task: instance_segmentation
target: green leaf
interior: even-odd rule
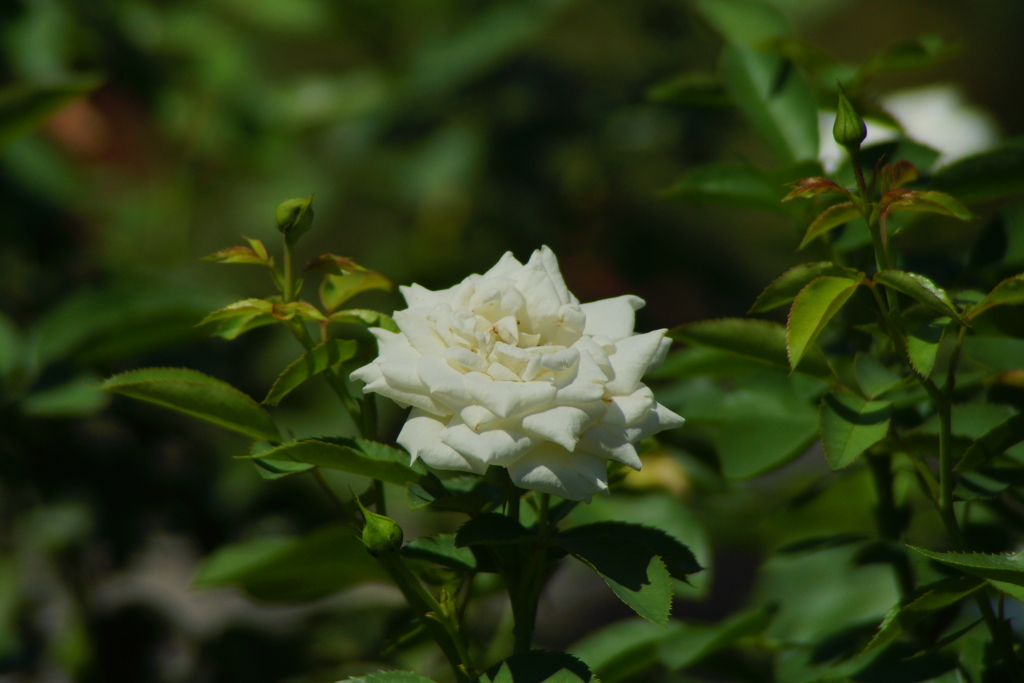
[[[667,200],[682,202],[720,205],[769,211],[791,216],[793,209],[782,202],[786,192],[785,184],[796,178],[821,171],[816,160],[776,170],[762,170],[750,165],[722,164],[710,164],[697,166],[689,170],[669,188],[659,194]]]
[[[99,389],[99,378],[88,372],[60,385],[46,389],[34,391],[22,399],[19,403],[20,410],[23,414],[36,417],[82,417],[96,414],[101,411],[109,404],[110,396]]]
[[[199,587],[236,585],[256,599],[268,601],[294,602],[314,600],[367,581],[383,581],[387,576],[366,550],[356,531],[348,527],[332,525],[315,531],[299,538],[265,538],[250,540],[220,548],[201,564],[194,583]]]
[[[825,210],[811,223],[799,245],[798,250],[805,247],[816,238],[839,226],[862,217],[860,212],[852,202],[843,202],[834,205]]]
[[[695,383],[695,390],[683,400],[669,403],[669,407],[687,416],[687,423],[680,432],[712,441],[723,475],[728,479],[744,479],[773,470],[805,452],[819,436],[819,411],[807,399],[807,395],[795,389],[793,378],[788,378],[780,371],[773,377],[767,371],[760,374],[765,379],[753,387],[726,388],[707,382]]]
[[[359,676],[345,679],[345,682],[352,683],[434,683],[432,680],[415,673],[404,671],[377,671]]]
[[[320,289],[320,297],[324,307],[329,313],[348,300],[360,293],[375,290],[390,292],[392,288],[392,282],[376,271],[364,270],[356,272],[351,272],[340,275],[327,275],[322,282]]]
[[[605,683],[617,683],[621,681],[638,679],[640,675],[659,664],[658,644],[674,631],[676,624],[670,622],[667,628],[640,618],[631,618],[618,621],[590,633],[570,648],[570,653],[578,657]]]
[[[818,157],[819,139],[817,106],[812,89],[800,72],[787,60],[737,44],[725,46],[722,55],[720,68],[727,91],[761,138],[783,163],[811,160]]]
[[[568,549],[564,542],[575,543],[577,539],[591,539],[596,542],[605,542],[612,546],[620,540],[628,540],[638,542],[657,554],[663,559],[671,577],[687,582],[687,576],[703,570],[690,549],[661,529],[643,525],[617,521],[603,521],[573,527],[558,534],[556,541]]]
[[[329,318],[330,322],[340,323],[359,324],[371,327],[379,327],[395,333],[400,331],[397,325],[391,317],[383,313],[368,309],[348,309],[340,311],[335,311]]]
[[[974,336],[970,335],[964,341],[964,354],[970,356],[971,359],[997,370],[1005,371],[1019,369],[1024,367],[1024,340],[993,337]]]
[[[164,346],[202,339],[203,333],[194,327],[210,308],[219,304],[204,289],[184,287],[171,282],[138,281],[133,280],[115,283],[102,288],[79,291],[63,300],[55,309],[45,315],[27,336],[34,341],[34,355],[40,368],[62,359],[70,359],[77,363],[91,364],[117,360]]]
[[[730,377],[763,371],[766,367],[764,363],[716,349],[700,347],[688,347],[670,354],[659,368],[646,374],[645,377],[652,379],[683,379],[704,376]]]
[[[710,24],[730,43],[747,46],[756,46],[772,39],[791,34],[792,29],[783,14],[771,4],[757,0],[699,0],[696,4],[696,8],[703,18]]]
[[[1024,586],[1024,552],[1000,554],[968,553],[942,553],[915,547],[908,546],[922,555],[963,572],[984,578],[988,580],[1000,581],[1018,586]]]
[[[251,298],[234,302],[234,303],[208,314],[203,320],[198,323],[199,327],[213,322],[242,317],[250,317],[263,314],[269,315],[273,309],[274,303],[268,300]]]
[[[960,313],[946,292],[925,276],[914,273],[894,270],[884,270],[875,274],[874,280],[911,297],[936,311],[942,315],[951,315],[960,320]]]
[[[152,403],[198,418],[263,441],[280,442],[280,433],[268,413],[254,400],[231,385],[193,370],[178,368],[148,368],[122,373],[109,378],[100,385],[101,389]]]
[[[721,81],[716,74],[703,71],[694,71],[683,73],[658,83],[648,89],[646,93],[647,100],[651,102],[717,108],[732,106],[732,102]]]
[[[642,542],[641,538],[624,537],[621,533],[623,527],[644,528],[637,525],[616,525],[612,523],[599,523],[573,528],[559,534],[555,540],[565,550],[598,572],[616,595],[642,617],[658,624],[666,624],[670,613],[673,589],[670,573],[658,552]],[[669,561],[678,564],[679,558],[667,557]],[[680,567],[676,566],[675,571],[679,573]]]
[[[790,370],[786,347],[786,329],[777,323],[757,319],[725,318],[687,324],[670,330],[668,336],[675,340],[699,346],[722,350],[770,365]],[[795,370],[831,384],[838,381],[821,351],[813,344],[805,351],[804,358]]]
[[[765,312],[790,303],[805,286],[819,277],[826,276],[841,277],[858,276],[856,271],[836,265],[830,262],[818,262],[799,265],[792,268],[775,280],[762,292],[748,312],[749,313]]]
[[[310,378],[329,369],[333,370],[356,355],[359,346],[355,340],[342,340],[332,339],[317,345],[286,368],[274,383],[263,403],[276,406],[288,394]]]
[[[814,280],[802,289],[795,299],[790,310],[787,326],[786,345],[791,369],[796,368],[807,350],[816,339],[829,321],[840,309],[852,295],[859,284],[859,280],[848,277],[823,276]]]
[[[244,459],[261,459],[296,462],[333,469],[401,485],[420,481],[428,470],[419,462],[410,464],[410,457],[407,453],[383,444],[364,439],[326,438],[306,439],[285,444],[256,455],[237,456]]]
[[[975,317],[986,310],[995,306],[1004,305],[1019,305],[1024,304],[1024,272],[1005,279],[971,309],[970,314],[971,318]]]
[[[880,207],[885,215],[907,212],[913,212],[936,213],[966,221],[973,218],[973,214],[955,198],[942,192],[932,191],[914,191],[897,189],[887,193],[880,203]]]
[[[983,587],[985,583],[974,577],[959,577],[943,580],[920,589],[897,605],[888,613],[874,637],[865,648],[865,653],[889,644],[937,611],[956,603]]]
[[[870,398],[877,398],[900,384],[902,378],[890,370],[873,355],[861,352],[855,355],[854,364],[854,371],[859,385],[866,396]]]
[[[959,198],[961,202],[974,203],[1013,196],[1024,193],[1024,138],[1019,137],[1005,142],[1001,147],[962,159],[939,170],[931,179],[931,187]]]
[[[940,318],[918,326],[911,330],[907,338],[907,350],[910,362],[913,368],[924,378],[929,377],[934,367],[941,340],[949,322],[950,318]]]
[[[992,459],[1002,454],[1008,449],[1024,440],[1024,412],[1013,416],[989,430],[969,447],[955,469],[958,472],[968,472],[984,465]]]
[[[680,670],[688,667],[734,643],[738,639],[762,633],[768,626],[775,612],[774,607],[768,606],[741,612],[712,625],[685,623],[668,635],[659,645],[658,653],[661,660],[670,670]]]
[[[222,263],[249,264],[262,265],[268,267],[273,267],[273,263],[262,241],[246,238],[251,247],[237,246],[224,249],[202,258],[201,260]]]
[[[901,42],[888,47],[870,58],[860,67],[859,73],[862,79],[879,75],[930,67],[942,62],[959,53],[960,45],[945,43],[939,36],[922,36],[918,38]]]
[[[100,79],[89,78],[49,87],[15,86],[4,89],[0,94],[0,149],[21,135],[30,132],[73,101],[87,94],[100,85]]]
[[[401,554],[406,557],[428,561],[460,571],[474,571],[477,566],[476,559],[472,551],[467,548],[456,547],[456,534],[437,534],[439,535],[421,537],[405,545],[401,550]]]
[[[600,683],[585,664],[572,655],[562,652],[552,652],[540,650],[533,650],[528,652],[518,653],[491,667],[479,678],[478,683]]]
[[[461,549],[473,545],[489,545],[524,542],[532,540],[534,536],[517,521],[497,513],[485,513],[474,519],[469,520],[460,527],[456,536],[455,545]]]
[[[820,414],[822,442],[828,463],[833,470],[843,469],[849,465],[866,450],[883,439],[887,435],[892,414],[892,405],[887,401],[867,401],[855,395],[841,392],[833,392],[822,399]]]

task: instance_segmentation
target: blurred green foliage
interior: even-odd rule
[[[790,264],[805,208],[778,204],[794,171],[787,162],[816,163],[818,140],[809,131],[808,105],[835,106],[822,93],[873,54],[859,75],[881,91],[938,77],[959,79],[996,112],[1009,134],[1020,134],[1021,88],[1015,86],[1022,9],[1012,0],[962,3],[778,0],[808,44],[734,4],[702,2],[704,19],[686,3],[655,0],[364,1],[282,0],[141,1],[9,0],[0,4],[0,378],[0,671],[28,680],[141,681],[332,681],[388,663],[433,673],[442,669],[427,642],[403,630],[406,617],[394,593],[378,586],[304,607],[256,605],[232,592],[195,593],[189,588],[199,557],[248,545],[262,562],[330,533],[331,503],[301,476],[266,484],[248,463],[229,460],[242,442],[156,409],[108,398],[96,388],[100,377],[146,364],[195,367],[261,397],[295,353],[287,336],[261,329],[229,347],[193,326],[207,313],[258,287],[256,276],[197,263],[197,258],[246,237],[274,238],[273,208],[284,198],[316,193],[318,225],[302,248],[348,254],[396,281],[446,286],[512,248],[519,254],[547,242],[560,254],[570,286],[584,301],[634,291],[650,301],[640,323],[650,327],[742,312],[774,275]],[[702,661],[738,681],[763,670],[764,653],[754,647],[735,662],[718,654],[752,634],[800,646],[779,657],[777,679],[802,681],[829,650],[831,634],[870,635],[897,595],[887,567],[851,557],[853,544],[874,533],[870,474],[864,469],[837,480],[820,462],[737,483],[798,455],[814,440],[813,381],[764,366],[691,353],[663,370],[665,401],[691,420],[670,451],[648,454],[646,473],[629,477],[614,498],[577,511],[578,521],[625,520],[657,525],[690,545],[705,568],[675,613],[718,623],[679,625],[700,635],[662,658],[648,624],[615,623],[643,659],[584,641],[573,649],[609,680],[685,680],[656,663]],[[979,267],[988,286],[1024,258],[1021,206],[997,204],[984,209],[988,222],[905,236],[908,258],[941,275],[958,275],[966,263]],[[540,640],[562,648],[604,622],[626,616],[597,585],[570,578],[540,626]],[[353,430],[312,384],[275,415],[294,436]],[[1021,176],[1001,175],[1002,190],[967,160],[936,175],[934,185],[969,202],[1019,193]],[[1020,344],[978,336],[972,355],[1008,372],[1019,367]],[[996,508],[973,523],[991,551],[1012,546]],[[779,109],[764,74],[790,61],[799,65]],[[509,638],[499,605],[486,603],[473,618],[481,632]],[[977,438],[1009,414],[956,416],[961,436]],[[909,463],[901,462],[894,479],[899,500],[923,507]],[[792,543],[840,531],[851,541],[810,555]],[[907,536],[932,547],[941,530],[918,515]],[[966,39],[964,57],[950,62],[951,43],[912,40],[925,32]],[[763,463],[733,456],[770,436]],[[1020,144],[999,149],[1001,168],[1018,168]],[[374,292],[360,300],[389,311],[397,299]],[[980,667],[985,643],[965,637]],[[1002,317],[989,325],[1019,331],[1020,321]],[[811,48],[811,42],[845,53],[840,61]],[[925,76],[894,73],[935,61]],[[449,527],[422,529],[402,518],[409,537]],[[840,239],[854,245],[865,236],[848,227]],[[772,208],[774,216],[719,207]],[[719,68],[720,32],[731,45]],[[930,152],[901,142],[908,155]]]

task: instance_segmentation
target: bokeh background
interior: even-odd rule
[[[248,464],[232,461],[238,440],[155,408],[107,398],[93,388],[99,377],[144,364],[194,367],[260,396],[298,350],[287,336],[264,328],[229,344],[192,327],[207,311],[236,299],[270,293],[262,273],[199,262],[199,257],[251,237],[277,244],[272,210],[283,199],[315,193],[316,225],[299,247],[300,260],[327,251],[350,257],[398,282],[442,287],[490,266],[506,249],[523,258],[544,243],[557,252],[569,287],[584,301],[632,292],[648,300],[637,325],[643,330],[742,312],[773,277],[800,258],[794,251],[799,226],[786,216],[669,202],[658,195],[694,164],[733,159],[775,163],[738,114],[727,107],[660,102],[651,89],[678,73],[714,69],[721,39],[681,0],[205,0],[3,0],[0,4],[0,82],[15,89],[97,80],[99,86],[64,107],[42,127],[0,148],[0,369],[9,376],[0,404],[0,682],[25,681],[332,681],[368,665],[398,597],[373,586],[307,606],[258,605],[231,590],[196,592],[187,587],[199,559],[223,543],[262,534],[304,532],[331,517],[329,502],[301,479],[263,482]],[[953,84],[1004,139],[1024,133],[1023,4],[1014,0],[774,0],[805,39],[853,63],[899,41],[931,33],[962,45],[960,55],[927,70],[877,80],[878,94],[936,82]],[[754,481],[739,490],[701,489],[699,468],[675,468],[649,485],[663,489],[654,508],[621,514],[668,516],[700,538],[716,569],[676,612],[711,620],[738,608],[750,591],[760,551],[758,536],[731,521],[771,494],[774,480]],[[601,584],[560,574],[544,606],[540,640],[563,648],[590,629],[625,615]],[[348,429],[329,397],[311,385],[276,413],[297,437]],[[394,310],[398,297],[367,294],[364,304]],[[11,361],[30,347],[31,362]]]

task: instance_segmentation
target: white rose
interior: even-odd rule
[[[924,87],[893,92],[881,97],[880,103],[902,126],[907,137],[929,146],[941,153],[935,164],[936,169],[968,156],[988,150],[997,144],[999,137],[998,128],[992,116],[982,109],[969,103],[960,88],[949,85],[932,85]],[[836,116],[835,112],[821,111],[819,116],[820,151],[819,158],[827,172],[831,172],[838,168],[845,154],[833,138],[832,129]],[[903,135],[896,129],[878,120],[866,119],[867,137],[862,144],[868,146],[898,139]]]
[[[448,290],[430,291],[416,284],[401,289],[409,308],[393,314],[400,334],[372,327],[379,344],[379,357],[350,376],[365,383],[364,393],[377,392],[412,410],[397,440],[416,459],[436,468],[483,473],[490,464],[505,467],[516,485],[587,502],[595,492],[607,495],[606,460],[615,460],[638,470],[642,467],[633,443],[656,432],[681,425],[684,419],[656,402],[650,389],[640,381],[645,372],[661,363],[670,345],[664,330],[634,335],[634,314],[645,302],[634,296],[623,296],[582,305],[566,288],[553,252],[544,246],[524,265],[508,252],[484,275],[472,275]]]

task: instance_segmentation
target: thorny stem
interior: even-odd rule
[[[448,659],[459,683],[467,683],[473,679],[476,673],[455,621],[455,614],[448,614],[409,569],[397,553],[384,553],[377,558],[384,569],[388,572],[411,606],[422,619],[426,629],[437,643]]]
[[[956,549],[962,551],[967,548],[957,520],[953,503],[954,479],[951,449],[952,443],[952,399],[955,386],[955,374],[967,328],[961,325],[954,351],[950,359],[945,386],[940,390],[932,380],[919,374],[910,361],[907,342],[900,326],[896,324],[900,317],[899,304],[894,292],[886,287],[886,303],[882,301],[875,286],[871,284],[870,289],[877,303],[880,314],[898,348],[900,356],[929,395],[935,407],[940,423],[939,456],[939,499],[937,503],[939,514]],[[976,597],[977,604],[1002,658],[1015,681],[1024,682],[1024,673],[1017,669],[1012,636],[1006,623],[995,615],[987,598],[979,593]],[[882,238],[878,222],[871,219],[872,214],[867,197],[867,188],[859,161],[859,148],[850,148],[850,154],[858,184],[862,195],[862,213],[869,224],[879,269],[891,268],[887,246]],[[894,564],[894,568],[899,579],[899,570]]]

